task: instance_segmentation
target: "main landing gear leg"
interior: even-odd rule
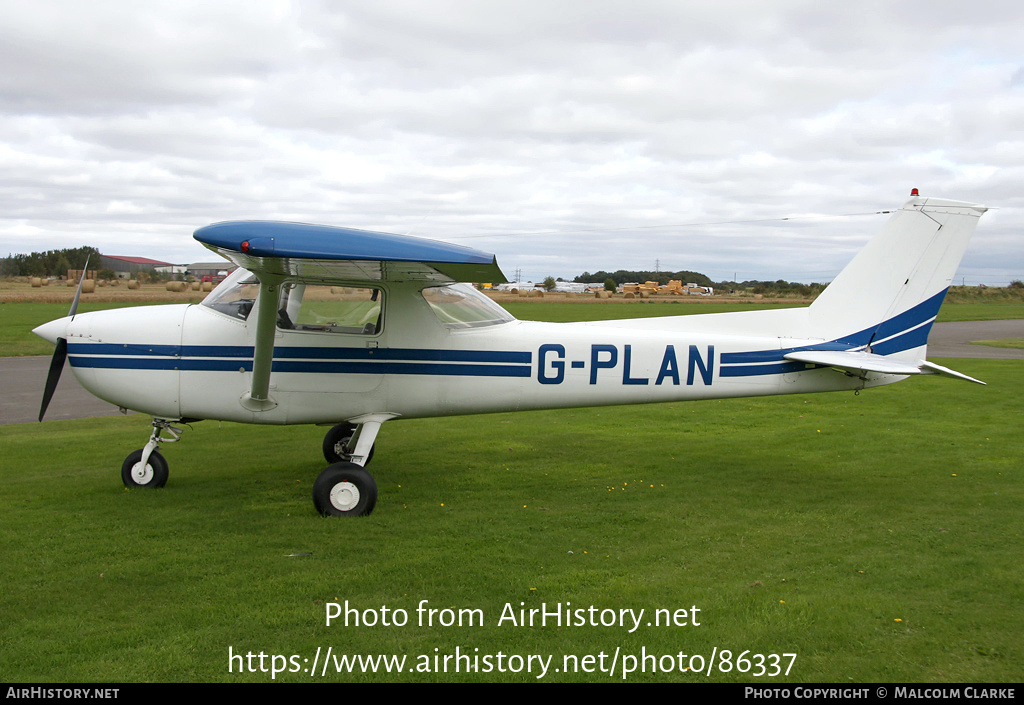
[[[167,462],[158,450],[160,443],[170,443],[178,441],[184,430],[173,426],[168,420],[153,418],[153,429],[150,439],[146,446],[129,454],[122,466],[122,480],[126,487],[131,488],[139,487],[156,488],[163,487],[167,482],[169,471]],[[163,431],[167,433],[167,437],[162,436]]]
[[[313,486],[313,504],[322,516],[367,516],[374,510],[377,497],[377,487],[372,475],[363,468],[372,459],[375,438],[383,422],[395,416],[392,414],[373,414],[353,419],[353,423],[336,425],[325,437],[324,446],[325,457],[333,463],[320,473]]]

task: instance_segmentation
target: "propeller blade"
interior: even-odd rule
[[[53,395],[62,372],[67,356],[67,340],[64,338],[58,338],[54,354],[52,358],[46,382],[39,417],[39,421],[41,422]]]
[[[38,420],[42,421],[60,378],[67,356],[67,340],[63,337],[58,337],[48,373]],[[68,316],[73,318],[77,311],[85,279],[88,271],[89,255],[86,261]]]
[[[68,315],[72,317],[76,314],[84,282],[88,269],[88,263],[91,256],[90,254],[87,258],[74,298],[70,309]]]

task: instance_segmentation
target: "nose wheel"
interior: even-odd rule
[[[129,488],[160,488],[166,484],[169,474],[168,463],[158,450],[160,443],[177,442],[184,430],[174,427],[166,420],[153,418],[153,429],[150,439],[144,448],[136,450],[129,454],[123,463],[121,474],[124,485]],[[168,436],[162,436],[165,431]]]
[[[138,449],[129,454],[122,466],[121,476],[125,486],[131,488],[143,487],[148,488],[159,488],[165,485],[169,475],[168,463],[161,454],[155,450],[150,453],[147,462],[143,465],[142,458],[145,449]]]
[[[330,463],[349,462],[353,460],[352,456],[357,444],[357,434],[360,427],[353,423],[341,423],[331,428],[325,436],[323,443],[323,453],[326,460]],[[371,445],[365,461],[360,464],[366,466],[372,459],[375,447]]]

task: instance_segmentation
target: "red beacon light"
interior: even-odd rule
[[[911,196],[919,196],[919,189],[917,188],[912,188],[911,192]]]
[[[240,250],[245,253],[247,253],[248,252],[250,248],[250,244],[248,240],[242,242],[240,246]],[[913,190],[916,192],[916,189]]]

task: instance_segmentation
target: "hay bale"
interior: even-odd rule
[[[625,300],[626,299],[634,299],[636,298],[634,293],[630,292],[624,295]]]
[[[82,293],[94,293],[96,286],[96,281],[92,279],[87,279],[82,282]]]
[[[42,287],[42,279],[38,277],[32,277],[30,281],[32,288],[38,288]]]
[[[140,289],[140,284],[138,280],[132,279],[127,280],[127,288],[131,290],[135,290]]]
[[[185,291],[186,287],[185,282],[175,281],[171,281],[166,283],[166,290],[172,292],[177,292],[179,293]]]
[[[201,291],[202,289],[202,282],[198,281],[196,281],[191,283],[191,287],[192,291]]]
[[[49,278],[43,278],[42,281],[42,286],[46,287],[50,285],[51,281]]]
[[[213,282],[208,281],[202,282],[201,291],[205,292],[209,292],[213,290],[214,286]]]
[[[541,298],[544,296],[544,292],[538,289],[535,289],[530,292],[529,296],[533,298]]]

